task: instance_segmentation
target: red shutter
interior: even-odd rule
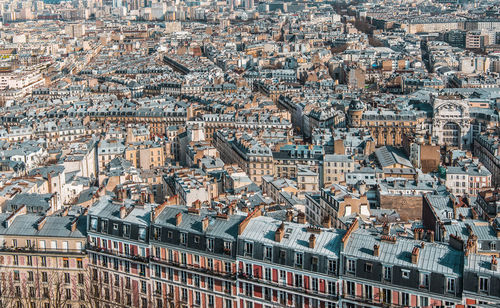
[[[257,285],[255,285],[254,288],[254,293],[255,297],[260,298],[262,298],[262,287]]]
[[[309,276],[304,276],[304,287],[305,289],[309,289]]]
[[[325,281],[324,279],[320,279],[319,284],[319,289],[321,293],[325,293]]]
[[[290,272],[287,273],[288,278],[287,276],[287,282],[289,286],[293,286],[293,274]]]
[[[243,269],[243,262],[240,261],[239,264],[239,271],[241,271],[242,273]]]
[[[272,272],[272,279],[274,282],[278,282],[278,271],[277,269],[273,269]]]
[[[262,266],[254,265],[254,276],[259,279],[262,278]]]

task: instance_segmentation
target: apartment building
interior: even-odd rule
[[[272,307],[281,306],[333,308],[340,304],[339,296],[341,292],[341,284],[338,274],[340,262],[340,254],[341,240],[344,235],[345,231],[323,229],[292,222],[283,222],[270,217],[260,216],[245,221],[240,226],[237,257],[238,269],[238,289],[239,307]]]
[[[347,231],[348,236],[343,238],[343,249],[341,253],[343,264],[341,271],[343,283],[343,307],[356,307],[360,305],[379,306],[427,307],[444,306],[454,306],[462,303],[461,294],[463,289],[461,269],[463,265],[464,255],[463,251],[456,250],[447,245],[417,240],[389,234],[375,235],[363,229],[357,229],[357,222]],[[428,260],[441,260],[430,262]]]
[[[204,208],[188,208],[181,206],[170,206],[165,208],[159,213],[159,207],[155,212],[152,224],[151,245],[152,252],[151,265],[153,289],[153,297],[157,307],[205,307],[216,307],[227,308],[238,307],[237,300],[236,269],[236,255],[238,227],[245,217],[238,215],[231,215]]]
[[[133,167],[137,168],[146,169],[146,170],[155,168],[156,167],[160,167],[165,165],[166,156],[165,145],[159,142],[147,141],[137,142],[127,144],[124,153],[126,159],[131,162]]]
[[[87,257],[85,250],[86,236],[86,217],[57,215],[45,216],[27,213],[25,205],[10,213],[0,214],[0,236],[2,243],[0,250],[0,286],[1,290],[0,299],[0,307],[52,307],[79,308],[91,299],[88,286]]]
[[[492,174],[492,185],[496,186],[500,184],[500,144],[498,140],[498,137],[478,134],[474,137],[473,146],[473,152],[475,156],[479,158],[479,160]]]
[[[323,186],[327,187],[333,184],[340,184],[341,182],[345,182],[345,175],[350,172],[354,171],[354,159],[348,155],[326,154],[323,159]]]
[[[491,187],[491,179],[492,175],[490,171],[481,165],[472,164],[459,167],[448,167],[446,171],[446,186],[450,192],[458,196],[466,194],[473,195],[477,195],[482,190]]]
[[[149,262],[150,250],[149,238],[152,204],[145,203],[143,198],[135,202],[118,195],[114,200],[109,196],[103,196],[90,208],[87,228],[88,236],[88,248],[89,268],[91,279],[91,289],[94,299],[99,301],[101,306],[107,308],[116,307],[121,305],[144,308],[152,306],[152,291]]]

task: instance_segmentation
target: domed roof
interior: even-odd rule
[[[362,110],[364,109],[364,105],[361,101],[357,100],[352,100],[349,105],[349,110]]]

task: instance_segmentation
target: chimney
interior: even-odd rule
[[[72,232],[76,231],[78,219],[79,218],[75,218],[71,223],[71,230]]]
[[[120,207],[120,219],[124,219],[127,215],[127,211],[125,206],[121,206],[123,207]]]
[[[284,235],[285,229],[284,231],[285,227],[284,223],[281,223],[281,224],[277,230],[276,229],[275,236],[275,241],[280,243]]]
[[[46,222],[47,218],[48,217],[44,216],[38,220],[37,223],[37,229],[38,231],[42,230],[43,227]]]
[[[323,219],[322,223],[323,227],[328,228],[332,228],[331,220],[329,216],[325,216]]]
[[[209,223],[209,219],[206,215],[206,217],[202,219],[202,230],[205,231],[207,230]]]
[[[299,212],[298,216],[297,217],[297,222],[300,224],[305,224],[306,222],[306,218],[304,213],[303,212]]]
[[[379,255],[379,250],[380,248],[378,244],[375,244],[373,248],[373,255],[376,257],[380,256]]]
[[[383,235],[389,235],[390,233],[390,225],[388,223],[384,223],[383,226]]]
[[[181,224],[182,220],[182,212],[179,212],[176,216],[176,226],[179,226]]]
[[[311,234],[309,238],[309,248],[315,248],[316,240],[316,236],[313,234]]]
[[[292,222],[293,218],[293,213],[290,209],[288,212],[287,210],[286,217],[286,221],[288,222]]]
[[[419,253],[420,249],[418,247],[414,247],[412,251],[411,260],[412,264],[416,264],[418,263]]]
[[[434,242],[434,231],[430,230],[427,232],[429,242],[432,242],[430,243]]]
[[[47,175],[48,187],[48,191],[50,195],[53,191],[52,186],[52,176],[50,171]]]
[[[491,259],[491,268],[490,268],[491,270],[496,272],[498,269],[498,262],[495,256],[492,256]]]
[[[66,216],[68,215],[69,211],[69,207],[66,207],[61,214],[61,216],[65,217]]]

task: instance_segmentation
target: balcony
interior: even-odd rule
[[[155,257],[150,257],[150,260],[153,262],[166,265],[171,266],[177,267],[183,269],[191,270],[195,272],[204,274],[217,276],[226,279],[230,279],[234,280],[236,279],[236,275],[237,274],[224,272],[216,269],[203,268],[198,265],[183,264],[177,261],[173,261],[162,259]]]
[[[0,246],[0,252],[13,253],[20,254],[24,253],[27,254],[31,254],[36,253],[66,255],[70,254],[79,255],[85,255],[86,251],[83,249],[77,250],[79,249],[73,249],[51,248],[29,247],[16,247]]]
[[[88,246],[87,244],[87,250],[93,251],[99,253],[105,254],[122,258],[130,259],[130,260],[143,263],[149,263],[148,257],[144,257],[136,255],[132,255],[121,253],[120,252],[102,248],[94,246],[89,244]]]
[[[292,285],[292,286],[282,282],[276,282],[255,277],[256,276],[251,275],[241,272],[238,273],[238,278],[249,281],[253,282],[257,282],[268,286],[273,288],[280,287],[297,292],[298,293],[316,297],[323,299],[331,300],[336,301],[338,300],[338,295],[333,295],[325,293],[321,293],[317,291],[314,291],[310,289],[306,289],[303,287],[299,287]]]
[[[344,298],[362,304],[366,304],[379,307],[393,307],[395,308],[404,307],[397,304],[383,302],[383,300],[379,298],[371,298],[363,296],[351,295],[347,293],[344,293]]]

